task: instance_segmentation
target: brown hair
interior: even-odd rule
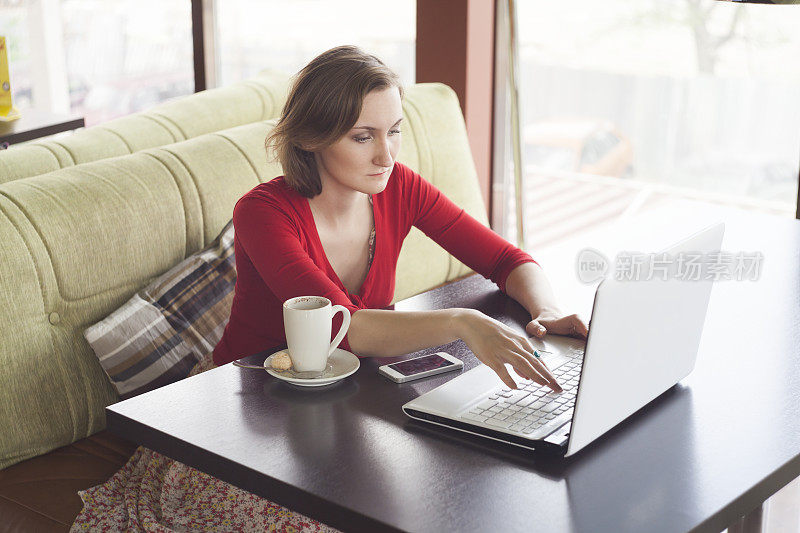
[[[398,87],[402,99],[403,90],[398,76],[375,56],[366,53],[354,46],[339,46],[317,56],[295,76],[279,121],[266,140],[267,149],[272,146],[283,169],[286,183],[304,197],[311,198],[321,193],[322,187],[314,153],[333,144],[354,126],[360,114],[365,97],[371,90]]]

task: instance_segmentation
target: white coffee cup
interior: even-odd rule
[[[329,299],[318,296],[301,296],[286,300],[283,304],[284,325],[288,349],[294,369],[299,372],[319,372],[324,371],[327,365],[327,359],[343,339],[349,327],[351,318],[349,310],[341,305],[333,305]],[[342,325],[334,340],[330,342],[333,316],[338,312],[342,312],[343,318]]]

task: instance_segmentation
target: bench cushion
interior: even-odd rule
[[[230,315],[236,277],[233,243],[234,238],[233,223],[230,222],[210,246],[185,259],[139,292],[109,316],[87,329],[84,334],[122,399],[132,397],[187,377],[195,364],[212,351],[221,338]]]

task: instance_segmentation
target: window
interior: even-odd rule
[[[593,0],[521,0],[518,5],[521,118],[523,131],[537,130],[538,140],[577,150],[581,159],[573,168],[537,165],[525,159],[527,245],[539,248],[614,219],[635,204],[635,210],[646,210],[649,205],[688,197],[714,203],[794,217],[800,164],[800,82],[800,7],[719,2],[712,0],[609,0],[599,3]],[[514,238],[513,198],[505,198],[504,226],[507,237]],[[532,154],[529,135],[523,134],[523,154]],[[580,213],[569,206],[582,205]],[[504,190],[514,190],[507,182]]]
[[[347,44],[357,45],[380,58],[399,75],[404,84],[414,84],[416,21],[416,0],[374,0],[369,2],[346,0],[329,1],[325,0],[227,0],[215,2],[217,65],[218,74],[216,85],[224,85],[253,76],[263,69],[268,68],[294,74],[317,55],[335,46]]]
[[[12,91],[16,106],[23,112],[26,107],[34,107],[55,112],[71,112],[83,115],[88,126],[148,108],[161,101],[193,92],[194,84],[190,2],[181,0],[120,0],[113,2],[98,0],[0,0],[0,34],[5,34],[9,42]]]

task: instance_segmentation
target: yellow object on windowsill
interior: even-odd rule
[[[0,122],[9,122],[20,118],[20,113],[13,105],[11,92],[8,57],[5,37],[0,36]]]

